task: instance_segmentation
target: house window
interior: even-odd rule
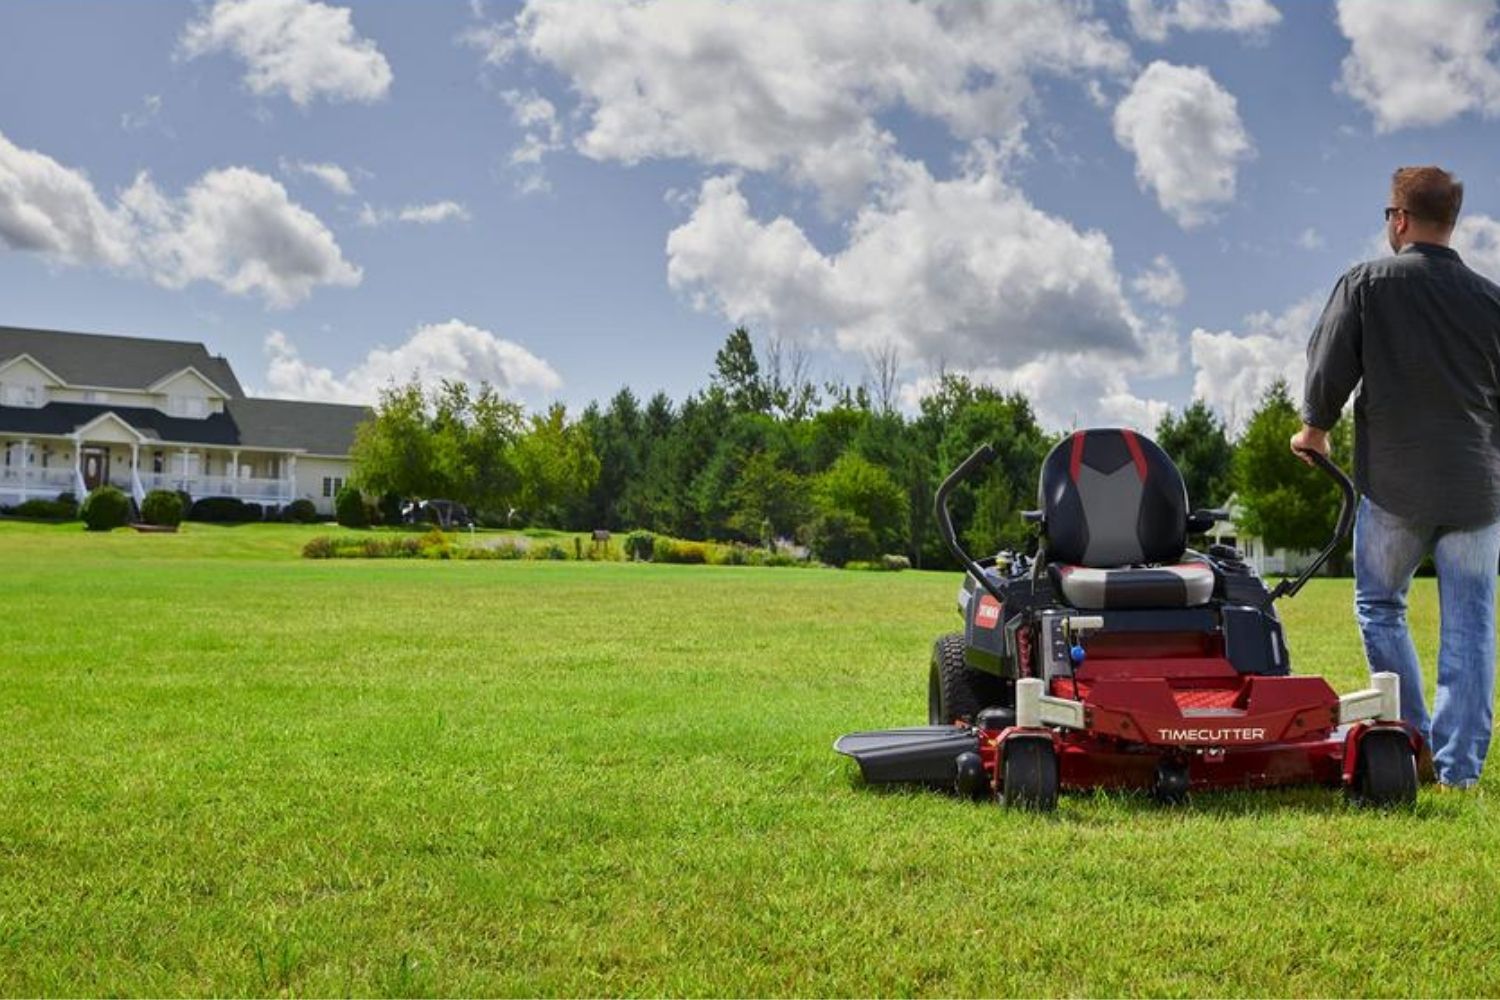
[[[344,479],[340,477],[323,477],[322,484],[322,496],[326,498],[333,498],[343,487],[344,483]]]

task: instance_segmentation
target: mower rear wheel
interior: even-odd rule
[[[1007,684],[1001,678],[969,667],[964,659],[965,642],[963,634],[953,633],[940,637],[934,644],[929,675],[928,720],[931,725],[947,725],[959,720],[970,724],[982,708],[1006,704]]]
[[[1394,808],[1414,805],[1417,797],[1418,779],[1415,754],[1405,733],[1395,729],[1379,729],[1365,733],[1360,743],[1352,794],[1356,803],[1373,808]]]
[[[1024,737],[1007,740],[1003,747],[1002,784],[1002,800],[1007,807],[1040,812],[1055,811],[1058,800],[1059,776],[1056,754],[1050,740]]]

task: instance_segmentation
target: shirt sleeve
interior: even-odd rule
[[[1307,425],[1325,430],[1331,429],[1337,421],[1345,403],[1362,377],[1362,345],[1361,284],[1353,271],[1340,277],[1308,342],[1302,418]]]

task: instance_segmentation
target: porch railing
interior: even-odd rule
[[[295,485],[292,479],[193,475],[141,472],[139,477],[144,490],[160,489],[185,491],[194,497],[229,496],[252,501],[288,501],[293,497]]]

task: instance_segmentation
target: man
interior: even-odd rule
[[[1355,527],[1355,610],[1370,670],[1398,674],[1403,714],[1430,745],[1436,777],[1443,787],[1463,789],[1478,782],[1491,738],[1496,650],[1494,609],[1500,535],[1500,287],[1469,269],[1448,245],[1462,203],[1462,183],[1436,166],[1397,169],[1384,218],[1394,256],[1358,265],[1340,278],[1309,342],[1302,429],[1290,439],[1293,452],[1328,452],[1328,435],[1355,386],[1355,480],[1362,495]],[[1436,702],[1430,719],[1423,696],[1421,670],[1406,621],[1407,591],[1419,563],[1430,553],[1436,566],[1441,616]]]

